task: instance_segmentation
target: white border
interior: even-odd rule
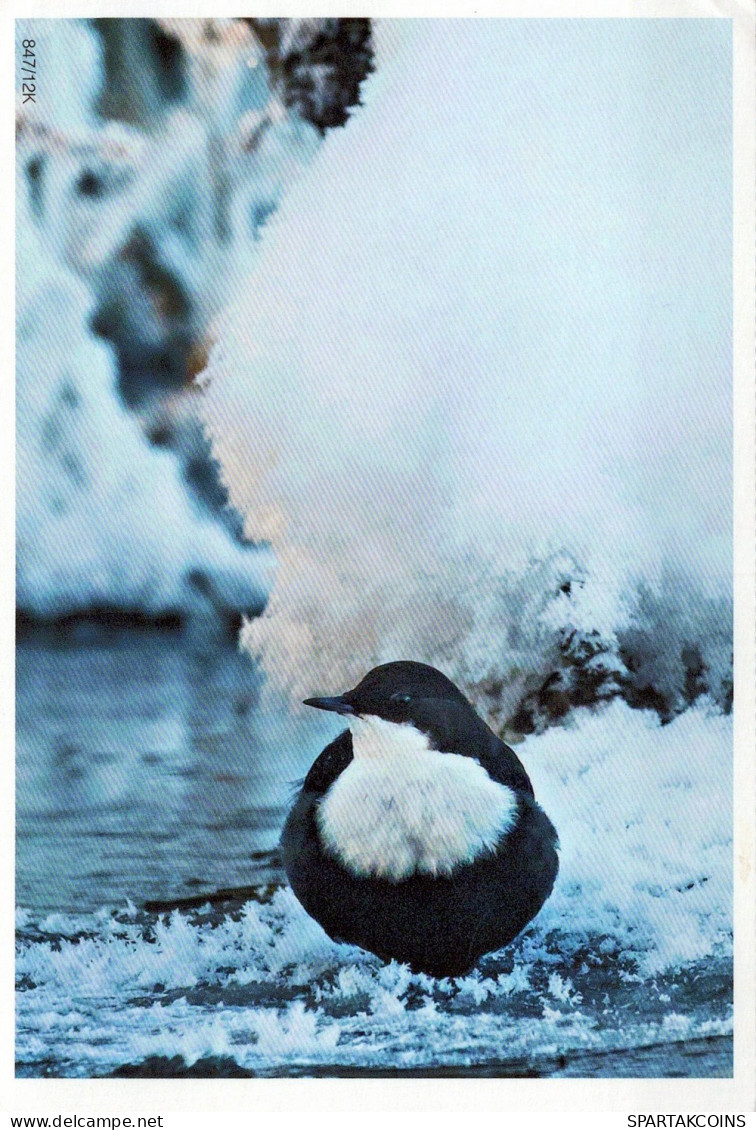
[[[736,992],[735,1079],[493,1079],[37,1080],[16,1080],[13,1076],[12,915],[3,931],[0,1066],[0,1110],[16,1113],[154,1114],[182,1111],[181,1120],[166,1119],[171,1126],[207,1126],[206,1111],[226,1125],[238,1124],[232,1112],[244,1112],[245,1128],[254,1112],[351,1112],[408,1111],[527,1111],[528,1125],[546,1125],[534,1112],[558,1112],[559,1124],[576,1124],[563,1113],[573,1111],[753,1111],[756,1104],[756,921],[754,827],[756,716],[754,630],[756,623],[756,534],[754,356],[756,351],[754,253],[756,81],[756,12],[750,0],[489,0],[475,4],[394,3],[371,0],[369,13],[353,0],[336,4],[298,1],[294,3],[255,5],[255,13],[269,15],[524,17],[725,18],[733,20],[734,62],[735,567],[736,615],[735,652],[735,795]],[[13,120],[15,105],[12,21],[18,16],[58,17],[123,16],[207,16],[238,16],[246,5],[226,0],[189,0],[179,8],[161,0],[63,3],[59,0],[17,0],[0,14],[0,36],[5,82],[0,112],[6,156],[0,200],[0,230],[6,268],[2,274],[0,416],[2,421],[0,519],[4,542],[0,587],[3,632],[0,641],[0,715],[6,737],[4,754],[3,827],[11,833],[14,825],[13,738],[14,701],[13,612],[13,442],[14,397],[13,322]],[[13,905],[13,851],[11,843],[3,854],[3,907]],[[581,1119],[580,1126],[596,1125],[594,1120]]]

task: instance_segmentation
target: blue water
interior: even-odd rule
[[[24,642],[17,651],[17,709],[18,903],[35,911],[92,911],[103,905],[190,894],[280,877],[271,859],[294,781],[317,751],[318,731],[310,722],[263,716],[255,708],[260,683],[251,661],[232,647],[214,645],[209,654],[198,652],[178,633],[123,633],[52,647],[48,638]]]

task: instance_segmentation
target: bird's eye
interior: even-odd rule
[[[391,700],[390,701],[394,704],[399,704],[403,705],[411,702],[411,696],[408,694],[398,693],[391,696]]]
[[[105,189],[105,184],[103,178],[95,173],[91,169],[87,169],[82,173],[77,182],[76,189],[79,195],[94,198],[98,198],[104,195]]]

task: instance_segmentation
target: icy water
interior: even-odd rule
[[[596,799],[604,736],[624,726],[633,750],[673,763],[676,748],[700,745],[703,756],[727,758],[728,724],[701,712],[661,730],[627,709],[524,744],[523,757],[556,820],[563,840],[562,877],[546,909],[511,948],[486,958],[469,977],[439,982],[330,941],[300,907],[283,882],[275,846],[293,786],[330,734],[318,716],[262,713],[255,671],[247,659],[208,635],[124,632],[70,641],[32,635],[18,648],[17,924],[17,1071],[20,1076],[374,1074],[548,1076],[729,1076],[732,1072],[731,943],[728,928],[726,820],[703,830],[696,851],[679,850],[679,829],[647,805],[642,787],[619,848],[607,844],[608,873],[598,872],[588,835],[605,805]],[[174,901],[238,886],[255,889],[243,897],[160,914],[144,911],[146,900]],[[698,783],[666,768],[664,806],[686,797],[679,827],[686,828]],[[565,750],[580,739],[591,755],[571,766]],[[560,791],[572,788],[572,803],[557,812]],[[570,840],[569,812],[584,832]]]

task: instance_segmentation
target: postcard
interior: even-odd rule
[[[470,1109],[471,1086],[484,1086],[487,1109],[751,1111],[753,1103],[753,446],[751,266],[752,192],[751,12],[674,7],[409,16],[153,14],[108,11],[15,13],[16,678],[14,1114],[222,1109],[294,1109],[375,1081],[374,1102]]]

